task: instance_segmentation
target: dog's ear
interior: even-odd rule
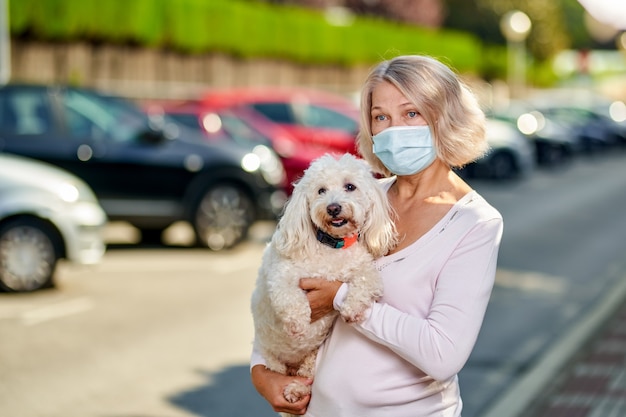
[[[393,218],[393,211],[388,201],[386,193],[376,180],[372,178],[372,185],[367,192],[370,194],[371,207],[362,231],[362,238],[370,253],[376,258],[383,256],[393,248],[397,243],[397,234]]]
[[[311,222],[309,215],[309,206],[306,194],[305,178],[301,178],[295,185],[291,196],[285,207],[284,212],[278,223],[277,230],[274,236],[274,241],[277,249],[281,255],[288,257],[299,257],[304,253],[305,247],[312,237]]]

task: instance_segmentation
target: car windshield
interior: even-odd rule
[[[266,137],[260,132],[253,128],[240,118],[235,115],[227,113],[222,113],[220,116],[222,121],[224,130],[237,142],[246,144],[253,143],[261,143],[268,144],[270,143],[270,139]]]
[[[179,123],[182,125],[192,129],[197,129],[201,127],[199,123],[197,115],[193,113],[178,113],[174,112],[172,113],[168,113],[167,116],[168,117],[175,122]]]
[[[322,127],[339,129],[352,134],[358,130],[357,122],[341,113],[325,107],[314,105],[301,105],[297,103],[294,103],[294,112],[303,125],[313,127]]]
[[[104,99],[77,91],[70,90],[65,94],[64,106],[66,111],[68,128],[72,135],[78,137],[90,137],[97,140],[107,139],[121,142],[134,140],[141,131],[147,128],[147,117],[138,111],[132,111],[132,105],[114,100]]]
[[[358,125],[356,121],[349,117],[337,111],[326,107],[313,104],[307,101],[303,102],[295,101],[290,104],[280,103],[256,103],[251,106],[273,122],[311,127],[338,129],[353,134],[358,130]]]

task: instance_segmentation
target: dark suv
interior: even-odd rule
[[[106,95],[93,90],[65,86],[7,85],[0,88],[0,151],[31,157],[59,166],[75,174],[91,186],[110,220],[126,221],[140,229],[144,242],[160,239],[162,231],[178,220],[188,221],[194,228],[198,244],[217,250],[233,247],[245,238],[252,223],[259,220],[276,218],[285,201],[285,174],[279,159],[271,148],[260,144],[246,146],[232,140],[222,131],[214,141],[208,141],[196,132],[161,117],[149,117],[130,101]]]

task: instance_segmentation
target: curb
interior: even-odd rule
[[[532,401],[536,399],[548,384],[555,376],[574,356],[590,338],[595,331],[613,314],[626,297],[626,277],[618,280],[617,284],[609,290],[607,295],[597,301],[589,313],[573,326],[569,332],[546,351],[535,363],[533,367],[514,382],[481,417],[520,417],[522,412],[528,409]]]

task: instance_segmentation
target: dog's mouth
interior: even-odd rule
[[[337,228],[341,227],[348,223],[348,220],[344,218],[334,218],[330,220],[330,225]]]

